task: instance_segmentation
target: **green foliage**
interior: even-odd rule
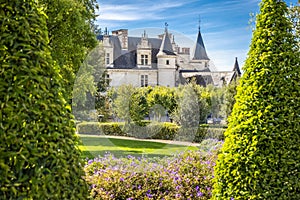
[[[163,122],[146,123],[142,126],[132,124],[128,125],[123,122],[109,122],[104,123],[96,122],[82,122],[77,125],[77,132],[80,134],[103,135],[119,136],[123,136],[139,138],[157,139],[168,140],[180,140],[182,141],[187,140],[188,136],[190,137],[190,133],[185,137],[180,130],[181,127],[173,123],[167,122]],[[211,139],[224,140],[224,133],[226,129],[218,127],[199,126],[193,136],[190,140],[192,142],[197,142],[199,143],[206,139]]]
[[[144,117],[148,115],[149,114],[149,110],[147,101],[146,96],[147,94],[144,93],[143,88],[138,88],[140,89],[136,89],[136,90],[133,94],[130,99],[130,114],[131,118],[136,124],[141,125],[142,124],[142,120],[144,120]]]
[[[124,123],[120,122],[108,122],[104,123],[96,122],[82,122],[77,125],[77,132],[80,134],[102,135],[106,135],[125,136],[129,136],[123,131]]]
[[[199,123],[199,110],[198,97],[193,88],[191,84],[183,86],[179,89],[178,99],[177,102],[178,102],[177,115],[175,115],[175,121],[178,121],[181,126],[185,128],[189,128],[198,127]]]
[[[177,106],[175,110],[171,115],[175,122],[182,125],[187,128],[190,127],[198,127],[199,123],[205,123],[207,117],[209,113],[209,105],[211,101],[210,94],[207,89],[196,84],[193,82],[187,85],[182,85],[177,88],[175,92],[175,98],[177,102]],[[190,131],[194,132],[193,130]]]
[[[50,49],[52,58],[59,66],[59,71],[63,78],[63,82],[62,86],[65,90],[66,99],[71,99],[72,95],[73,85],[75,81],[76,75],[89,50],[93,49],[97,44],[96,36],[93,29],[95,28],[94,21],[96,17],[95,11],[97,8],[97,4],[96,0],[40,0],[39,4],[43,9],[48,17],[47,22]]]
[[[299,83],[300,77],[300,57],[295,38],[292,32],[292,26],[290,20],[286,18],[287,12],[287,5],[282,1],[276,0],[262,0],[261,6],[247,59],[244,68],[244,73],[237,90],[236,103],[229,121],[228,129],[225,134],[226,139],[216,167],[214,188],[213,193],[214,199],[300,199],[300,184],[299,180],[300,174],[300,147],[297,143],[300,139],[300,87]]]
[[[175,124],[166,122],[164,123],[151,123],[146,126],[142,126],[131,124],[129,125],[122,122],[111,122],[107,123],[93,122],[83,122],[77,125],[77,130],[79,134],[105,135],[120,136],[124,136],[140,138],[157,139],[164,139],[169,140],[173,140],[178,131],[178,126]]]
[[[0,72],[1,76],[0,85],[0,168],[0,199],[86,199],[88,192],[86,183],[82,177],[84,174],[81,154],[77,147],[79,140],[76,136],[70,108],[63,97],[62,78],[59,74],[58,67],[53,63],[48,46],[48,34],[46,24],[46,14],[41,11],[34,0],[17,0],[15,1],[7,1],[0,6],[1,25],[0,30]]]
[[[201,143],[203,140],[210,139],[214,139],[222,141],[224,140],[224,133],[226,129],[224,128],[216,128],[201,126],[199,126],[195,135],[193,139],[193,142]]]
[[[236,96],[238,81],[239,81],[238,79],[231,82],[231,83],[226,86],[225,87],[224,96],[224,100],[222,104],[221,111],[221,112],[226,119],[231,115],[233,108],[233,107],[235,103],[235,94]]]
[[[104,65],[104,56],[103,48],[101,44],[99,44],[88,54],[77,74],[76,80],[74,84],[73,91],[72,105],[73,113],[77,119],[82,120],[89,120],[93,119],[93,121],[97,121],[97,115],[103,115],[102,120],[106,120],[110,114],[109,108],[110,109],[109,99],[106,94],[106,90],[108,86],[107,74]],[[93,118],[88,114],[91,112],[95,112],[95,116]]]
[[[292,22],[293,26],[293,32],[295,36],[297,41],[298,41],[298,50],[300,47],[300,7],[299,3],[300,3],[298,0],[298,5],[291,5],[289,8],[289,17]]]
[[[176,89],[162,86],[156,86],[158,87],[154,87],[147,96],[147,99],[149,107],[155,108],[156,105],[160,105],[161,108],[161,105],[164,109],[168,111],[168,113],[172,113],[175,109],[177,105],[176,102],[174,94]]]
[[[104,157],[95,158],[94,160],[89,160],[85,168],[87,181],[91,186],[91,197],[94,199],[161,199],[169,200],[178,199],[201,199],[205,200],[210,199],[211,195],[213,172],[213,168],[217,156],[218,148],[220,148],[220,144],[216,142],[210,147],[203,145],[208,149],[215,149],[209,152],[195,151],[188,151],[182,154],[171,157],[167,157],[160,159],[153,159],[137,158],[130,156],[126,158],[116,158],[111,155],[107,155]]]
[[[224,117],[222,111],[222,107],[224,103],[224,98],[226,85],[221,88],[217,88],[212,85],[208,85],[207,88],[209,92],[210,96],[210,107],[211,117],[214,118]]]

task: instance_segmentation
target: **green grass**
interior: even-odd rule
[[[143,156],[154,157],[158,157],[169,156],[181,152],[189,150],[196,150],[199,148],[192,146],[188,146],[171,144],[159,143],[161,142],[143,141],[126,139],[106,138],[96,136],[88,135],[80,135],[81,141],[82,139],[82,144],[80,148],[83,152],[83,157],[93,158],[98,156],[98,155],[102,156],[108,152],[112,154],[117,157],[124,157],[129,155],[139,157]]]

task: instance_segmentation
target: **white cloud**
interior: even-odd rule
[[[98,19],[104,20],[119,21],[129,21],[142,20],[149,19],[153,20],[157,19],[161,19],[165,17],[161,16],[160,13],[165,10],[172,8],[179,7],[187,3],[188,2],[178,2],[162,1],[156,4],[152,2],[145,4],[138,3],[134,4],[125,4],[121,5],[109,4],[100,4],[99,15]]]

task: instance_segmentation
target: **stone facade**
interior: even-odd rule
[[[236,60],[233,70],[224,72],[214,71],[210,70],[210,60],[207,55],[199,27],[197,41],[191,54],[190,48],[182,48],[177,45],[170,32],[169,34],[166,26],[164,34],[159,35],[158,38],[148,38],[146,32],[142,33],[142,37],[132,37],[128,36],[128,29],[113,30],[112,35],[107,34],[101,35],[97,38],[103,43],[105,54],[105,64],[110,82],[110,87],[117,87],[123,84],[131,84],[138,87],[162,85],[161,86],[175,87],[181,84],[186,84],[192,77],[196,77],[197,83],[205,86],[209,84],[213,84],[217,87],[221,87],[225,84],[229,84],[232,80],[241,75],[240,69]],[[171,43],[171,38],[173,39]]]

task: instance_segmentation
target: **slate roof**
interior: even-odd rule
[[[128,51],[123,51],[118,36],[110,35],[109,36],[109,42],[113,45],[114,55],[114,59],[113,63],[114,65],[113,69],[132,69],[137,67],[137,47],[138,45],[141,41],[141,37],[128,37]],[[158,38],[148,38],[148,40],[151,45],[151,55],[152,65],[151,67],[155,69],[157,68],[157,59],[156,55],[157,55],[159,51],[161,46],[162,40]],[[101,41],[103,38],[103,36],[98,36],[97,39],[98,37]]]
[[[200,30],[199,28],[198,34],[197,41],[195,46],[193,55],[192,59],[195,60],[210,60],[207,55],[203,40]]]
[[[237,58],[236,56],[235,61],[235,62],[234,66],[233,71],[236,71],[237,75],[240,76],[241,76],[241,73]]]
[[[169,35],[167,29],[166,27],[162,42],[161,43],[160,50],[158,54],[161,55],[176,55],[173,50],[173,49],[170,38],[169,39]]]

